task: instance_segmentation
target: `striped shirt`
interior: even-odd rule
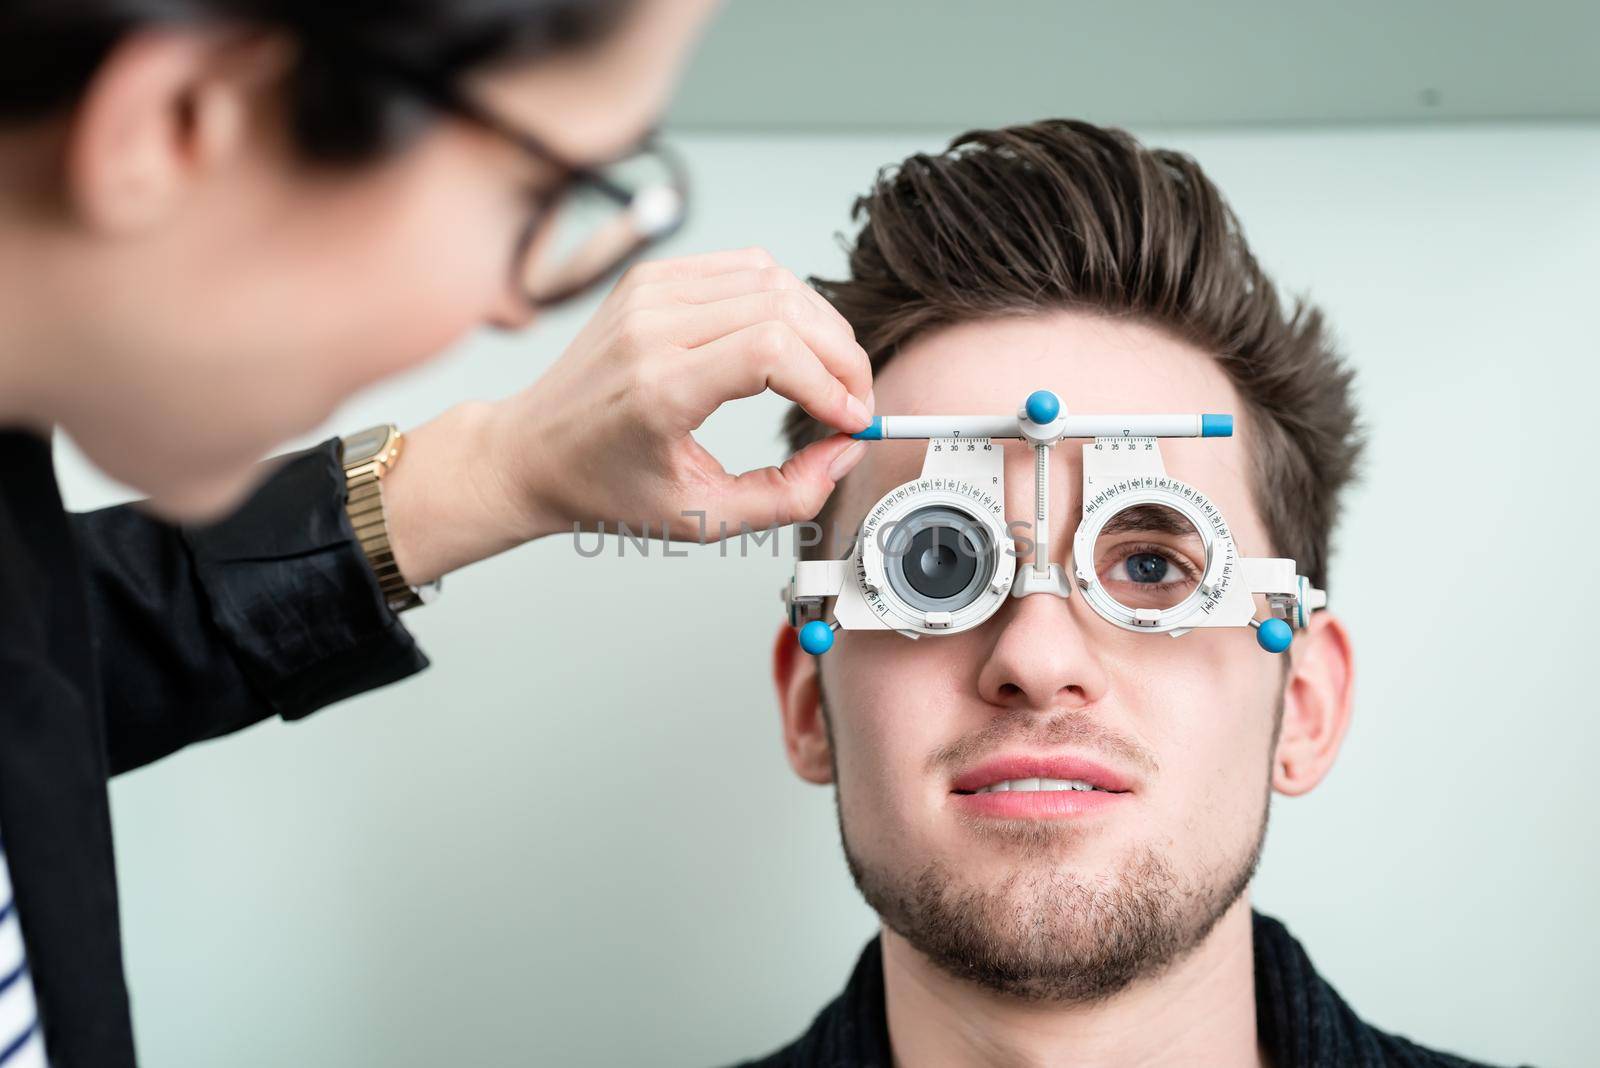
[[[48,1068],[22,934],[6,862],[3,839],[0,839],[0,1068]]]

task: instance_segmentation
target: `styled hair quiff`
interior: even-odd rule
[[[1146,322],[1214,356],[1249,410],[1252,492],[1276,553],[1291,557],[1315,586],[1326,588],[1330,534],[1337,520],[1341,493],[1354,476],[1363,441],[1351,393],[1353,375],[1331,345],[1319,310],[1298,299],[1287,309],[1251,253],[1234,213],[1194,160],[1179,152],[1146,148],[1126,132],[1071,120],[1050,120],[961,135],[939,154],[918,154],[880,172],[870,192],[856,200],[851,217],[863,225],[849,252],[847,279],[810,281],[849,321],[876,371],[917,336],[951,324],[1067,309]],[[794,405],[783,420],[783,432],[792,451],[827,435],[829,430]]]

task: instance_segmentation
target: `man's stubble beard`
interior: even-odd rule
[[[1259,862],[1268,826],[1271,772],[1257,832],[1245,853],[1191,877],[1181,877],[1164,856],[1148,845],[1137,850],[1120,870],[1089,880],[1059,870],[1027,871],[1020,866],[997,885],[965,885],[941,858],[933,858],[912,874],[869,863],[853,850],[844,818],[831,718],[819,683],[819,694],[835,788],[836,812],[847,866],[863,898],[886,925],[947,974],[1003,996],[1034,1002],[1089,1003],[1109,998],[1142,977],[1155,975],[1196,948],[1250,885]],[[1062,843],[1059,829],[1048,824],[1019,821],[997,825],[990,833],[1019,848],[1025,860],[1050,856]],[[1267,755],[1271,762],[1281,727],[1283,707],[1281,694]]]

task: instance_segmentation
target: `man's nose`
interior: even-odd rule
[[[1071,601],[1047,593],[1009,599],[999,612],[993,643],[979,674],[979,690],[984,699],[997,706],[1044,711],[1088,706],[1104,697],[1107,686],[1107,675],[1095,649],[1086,639],[1081,612],[1088,609],[1075,589]]]

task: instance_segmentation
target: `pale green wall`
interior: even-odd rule
[[[1045,113],[1066,113],[1109,124],[1232,127],[1244,124],[1303,125],[1344,123],[1600,119],[1600,6],[1589,0],[1348,0],[1319,4],[1256,0],[1142,0],[1138,3],[1069,0],[731,0],[715,20],[671,110],[675,123],[700,130],[795,132],[931,129],[995,125]]]
[[[579,559],[556,538],[450,577],[443,602],[407,617],[436,665],[420,678],[288,726],[271,723],[122,778],[113,787],[130,981],[143,1059],[159,1066],[700,1065],[756,1053],[790,1039],[838,989],[875,920],[854,894],[838,852],[830,794],[795,781],[783,760],[766,664],[786,563],[771,558]],[[1596,737],[1590,621],[1600,576],[1586,537],[1596,525],[1590,443],[1598,352],[1592,316],[1600,235],[1600,128],[1492,129],[1193,135],[1160,140],[1194,151],[1233,199],[1261,256],[1287,286],[1319,298],[1357,366],[1373,439],[1368,475],[1337,541],[1332,600],[1357,636],[1357,719],[1336,772],[1311,797],[1277,805],[1257,903],[1287,920],[1337,987],[1371,1020],[1436,1045],[1496,1061],[1586,1065],[1600,1039],[1595,1017]],[[836,271],[848,203],[879,165],[937,141],[931,137],[695,138],[685,142],[701,194],[679,251],[761,242],[799,272]],[[549,364],[579,320],[567,314],[526,340],[476,339],[439,364],[349,404],[328,430],[423,420],[453,398],[501,396]],[[733,466],[774,461],[779,404],[760,398],[715,417],[704,437]],[[83,508],[116,495],[67,451],[62,472],[69,502]]]

